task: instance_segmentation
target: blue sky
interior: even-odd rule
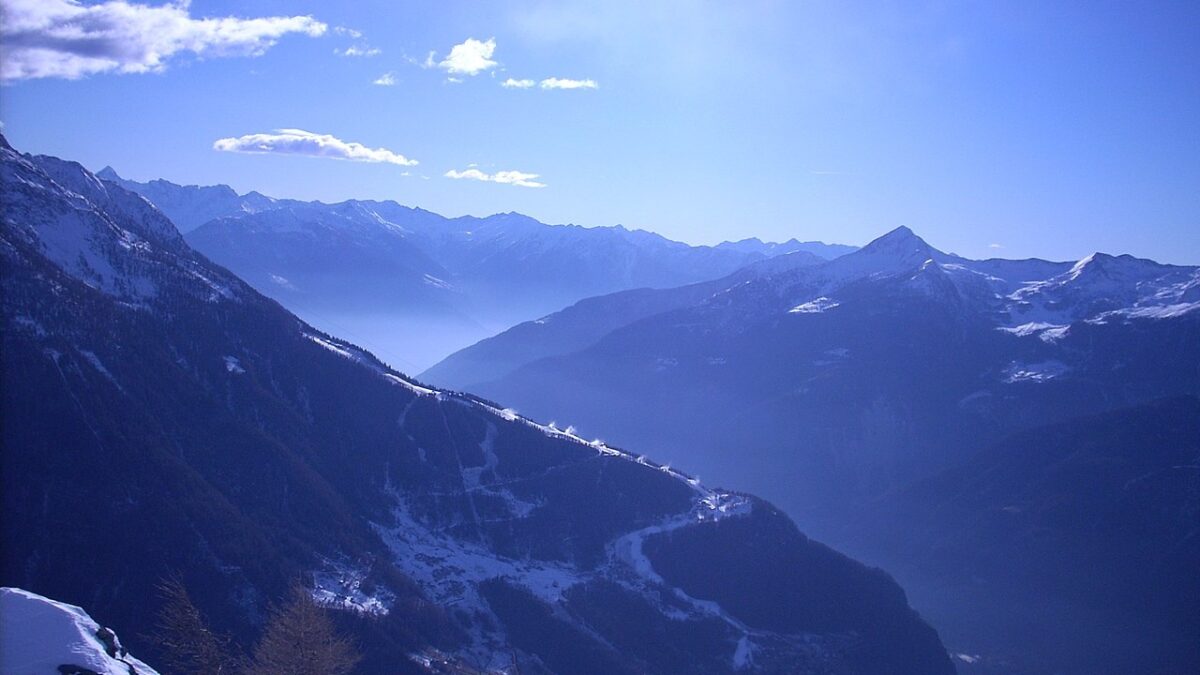
[[[5,12],[0,116],[6,136],[19,149],[74,158],[95,170],[109,163],[129,178],[231,186],[278,196],[333,201],[352,197],[390,199],[451,215],[519,211],[549,222],[638,227],[697,244],[746,237],[815,239],[860,244],[898,225],[910,226],[937,247],[969,256],[1079,258],[1094,250],[1126,252],[1170,262],[1200,262],[1200,2],[708,2],[452,3],[258,1],[237,3],[197,0],[148,19],[143,7],[103,2],[84,25],[106,37],[65,47],[53,39],[55,10],[78,17],[82,7],[67,0],[0,0]],[[213,149],[219,138],[236,150],[239,137],[296,128],[366,147],[330,150],[381,161],[347,161],[289,153],[246,154]],[[268,18],[275,23],[180,24],[179,18]],[[595,82],[596,88],[541,88],[548,78]],[[490,57],[467,48],[448,61],[452,48],[471,38],[490,48]],[[502,87],[509,79],[534,81],[528,89]],[[393,85],[373,84],[388,73]]]

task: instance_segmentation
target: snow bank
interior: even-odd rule
[[[0,671],[6,675],[56,675],[62,671],[59,666],[73,666],[90,670],[103,675],[157,675],[157,671],[125,652],[115,634],[99,625],[81,608],[54,601],[24,590],[0,587]]]

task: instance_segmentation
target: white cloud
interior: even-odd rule
[[[533,188],[541,188],[547,185],[534,179],[540,178],[539,174],[526,173],[514,170],[500,171],[493,174],[488,174],[476,168],[469,168],[464,171],[449,170],[443,176],[454,179],[465,179],[504,184]]]
[[[394,86],[397,82],[394,72],[388,72],[383,74],[372,82],[374,85],[383,86]]]
[[[333,29],[333,32],[339,35],[344,35],[355,39],[359,39],[363,37],[363,32],[350,28],[342,26],[338,26]]]
[[[371,57],[376,56],[382,53],[380,49],[363,45],[353,45],[344,49],[335,49],[334,53],[340,56],[351,57]]]
[[[541,80],[540,85],[541,89],[597,89],[599,84],[595,81],[590,79],[580,80],[552,77]]]
[[[430,69],[436,67],[437,63],[435,59],[436,55],[436,52],[431,50],[428,53],[425,59],[421,64],[421,68]]]
[[[475,75],[496,66],[497,62],[491,59],[496,47],[496,43],[494,37],[484,41],[468,38],[463,43],[453,46],[448,56],[436,65],[452,74]],[[431,51],[426,62],[432,62],[434,55]]]
[[[86,5],[76,0],[0,0],[0,78],[7,81],[52,77],[74,79],[101,72],[141,73],[165,71],[169,59],[184,51],[205,57],[256,56],[263,54],[283,36],[290,33],[320,36],[327,30],[327,25],[309,16],[281,16],[246,19],[234,17],[214,18],[191,18],[186,0],[155,6],[112,0]]]
[[[508,88],[527,89],[532,87],[537,83],[531,79],[517,79],[509,78],[500,84],[503,87]]]
[[[348,142],[327,134],[319,134],[297,129],[279,129],[269,134],[262,133],[220,139],[214,142],[213,149],[220,151],[262,154],[289,154],[377,163],[388,163],[406,166],[417,165],[417,161],[383,148],[372,149],[355,142]]]
[[[1001,249],[1005,247],[1001,244],[997,243],[990,243],[987,248],[996,249]]]

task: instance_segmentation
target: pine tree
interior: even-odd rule
[[[172,577],[159,582],[158,589],[163,604],[158,614],[156,626],[151,638],[162,651],[160,659],[165,671],[182,675],[229,675],[236,670],[236,661],[231,652],[230,638],[215,633],[207,626],[202,616],[192,601],[185,587],[178,578]]]
[[[274,610],[262,637],[254,652],[248,675],[347,675],[361,659],[351,641],[339,635],[323,608],[316,604],[302,586],[296,585],[292,590],[290,601],[285,605]]]

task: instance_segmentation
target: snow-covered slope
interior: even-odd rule
[[[0,671],[6,675],[157,675],[157,671],[128,653],[112,630],[101,626],[79,607],[62,603],[21,589],[0,587]]]

